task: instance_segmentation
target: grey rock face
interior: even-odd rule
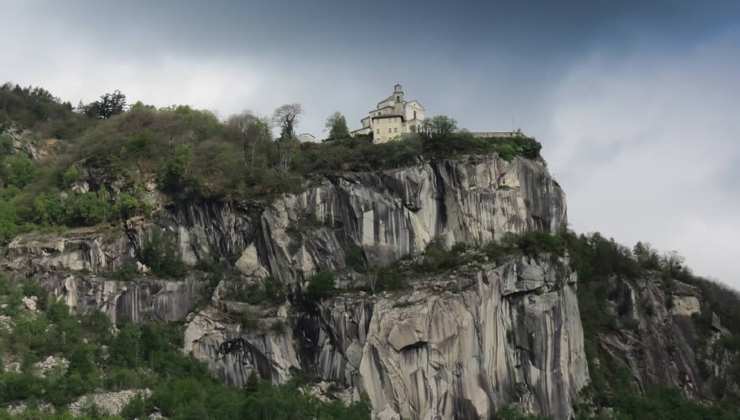
[[[575,290],[575,277],[563,264],[522,258],[497,267],[490,265],[449,277],[424,279],[414,283],[412,290],[375,296],[360,294],[346,294],[322,303],[319,311],[307,313],[295,310],[291,329],[277,333],[263,327],[247,332],[214,307],[199,313],[190,322],[186,332],[185,349],[208,364],[229,383],[244,384],[252,372],[281,383],[293,369],[311,372],[322,380],[331,381],[354,395],[367,395],[377,415],[415,419],[487,418],[505,405],[516,403],[528,411],[566,420],[572,413],[572,404],[578,392],[589,380]]]
[[[71,230],[62,234],[31,234],[19,236],[8,245],[6,254],[0,262],[0,266],[8,270],[39,273],[55,271],[72,271],[95,272],[111,270],[120,265],[120,261],[129,255],[129,241],[123,231],[111,228],[84,228]]]
[[[183,320],[203,297],[203,293],[206,285],[202,278],[197,276],[189,276],[180,281],[172,281],[150,278],[128,281],[118,281],[95,276],[68,275],[62,276],[51,274],[44,278],[43,284],[58,297],[63,299],[67,305],[83,313],[98,309],[107,314],[113,322],[172,321]]]
[[[176,240],[183,261],[192,266],[217,259],[232,263],[246,274],[261,277],[271,275],[287,284],[298,284],[306,274],[321,270],[340,270],[346,268],[346,255],[354,249],[361,249],[364,259],[373,264],[386,264],[408,255],[421,252],[436,237],[449,245],[460,242],[481,244],[510,233],[537,231],[555,232],[567,224],[564,193],[550,176],[543,162],[517,158],[509,162],[493,156],[426,162],[412,167],[376,173],[354,173],[317,180],[302,193],[282,196],[270,204],[201,202],[166,206],[152,222],[128,221],[126,228],[79,229],[60,235],[23,235],[12,242],[1,265],[10,270],[106,272],[115,269],[127,258],[135,258],[152,231],[158,230]]]
[[[322,270],[334,271],[346,268],[346,255],[356,248],[361,250],[365,259],[372,264],[386,264],[404,256],[421,252],[433,239],[438,238],[448,245],[458,242],[482,244],[507,234],[534,231],[555,232],[567,224],[564,194],[542,163],[518,158],[509,163],[494,156],[452,161],[426,162],[413,167],[377,173],[348,174],[320,180],[300,194],[283,196],[264,208],[209,204],[195,205],[172,210],[159,223],[177,234],[183,259],[191,264],[214,257],[225,258],[248,274],[258,272],[265,276],[269,274],[285,283],[298,284],[306,274]]]
[[[382,299],[376,303],[360,368],[363,388],[377,410],[393,410],[403,418],[487,418],[508,403],[518,403],[528,411],[565,419],[571,415],[571,403],[588,378],[580,320],[574,287],[575,277],[559,272],[558,266],[525,259],[493,269],[482,270],[474,274],[474,281],[462,293],[417,291],[406,300]]]
[[[630,371],[630,376],[643,391],[651,386],[664,386],[680,389],[687,398],[699,400],[712,400],[721,398],[713,388],[713,383],[722,383],[736,389],[737,385],[729,372],[734,355],[724,350],[717,340],[729,333],[721,324],[716,314],[703,313],[701,292],[695,287],[673,279],[669,288],[663,279],[657,276],[630,280],[612,279],[608,293],[613,297],[609,309],[615,318],[617,328],[605,332],[598,337],[600,346],[614,362]],[[709,337],[702,338],[701,327],[697,325],[696,317],[705,317],[712,320]]]

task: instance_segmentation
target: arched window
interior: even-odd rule
[[[413,112],[413,118],[414,120],[417,119],[417,112],[415,109]]]

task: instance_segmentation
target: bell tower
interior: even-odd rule
[[[400,83],[398,83],[394,85],[394,90],[393,94],[396,103],[400,103],[403,102],[404,98],[404,94],[402,86]]]

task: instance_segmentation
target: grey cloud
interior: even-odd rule
[[[740,207],[736,187],[728,188],[740,151],[737,141],[740,126],[735,105],[740,93],[740,61],[734,35],[728,33],[695,48],[680,56],[656,57],[648,51],[637,52],[629,58],[604,57],[584,60],[560,86],[551,107],[550,126],[543,134],[551,143],[546,148],[553,170],[569,193],[570,216],[575,229],[586,231],[600,230],[624,242],[647,240],[664,250],[679,250],[699,273],[717,277],[737,288],[740,284],[740,279],[733,261],[740,252],[740,244],[732,239],[740,236],[740,221],[736,210]],[[605,154],[594,150],[609,150]]]

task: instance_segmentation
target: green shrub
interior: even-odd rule
[[[123,281],[131,281],[135,279],[139,274],[136,263],[132,261],[125,262],[117,269],[110,275],[116,280]]]
[[[76,166],[72,165],[63,172],[62,177],[62,186],[66,188],[71,186],[75,183],[80,180],[80,176],[81,176],[80,172]]]
[[[464,254],[467,247],[463,244],[456,244],[448,250],[441,240],[435,239],[428,244],[422,257],[422,262],[415,267],[417,271],[430,273],[446,271],[460,266],[470,261]]]
[[[12,138],[8,135],[0,133],[0,157],[12,154],[14,151],[13,142]]]
[[[287,296],[284,286],[279,281],[272,277],[268,277],[263,280],[261,284],[244,285],[236,281],[230,281],[225,298],[230,300],[234,300],[255,305],[260,305],[269,304],[276,305],[284,302]]]
[[[33,200],[33,207],[36,214],[34,222],[44,225],[59,225],[67,223],[67,209],[65,208],[65,204],[58,193],[41,193]]]
[[[192,151],[190,146],[186,145],[178,145],[175,149],[173,155],[163,163],[158,173],[159,188],[163,191],[174,194],[180,194],[185,193],[192,184],[192,180],[189,175],[190,167],[192,160]]]
[[[128,420],[141,419],[146,418],[152,412],[154,408],[150,400],[145,399],[140,396],[137,396],[130,401],[123,409],[120,414],[121,417]]]
[[[187,268],[181,258],[175,240],[172,236],[161,233],[155,230],[146,238],[142,247],[139,257],[142,262],[149,267],[154,274],[161,277],[168,277],[179,278],[183,277],[186,273]]]
[[[345,256],[345,265],[351,269],[357,272],[361,273],[366,271],[366,266],[364,254],[362,248],[358,246],[353,245],[349,247],[349,248]]]
[[[335,282],[335,275],[330,272],[318,272],[309,278],[305,296],[310,302],[318,302],[324,299],[332,296],[336,293]]]
[[[130,194],[126,193],[121,193],[116,197],[116,201],[112,212],[118,217],[125,220],[143,212],[145,206],[137,198]]]
[[[4,158],[0,163],[0,178],[4,180],[7,185],[19,188],[23,188],[32,182],[36,177],[38,173],[38,170],[35,164],[29,158],[19,155],[12,155]]]
[[[106,194],[89,192],[72,194],[64,201],[65,219],[66,224],[70,226],[91,226],[99,224],[110,219],[112,213],[112,207]]]
[[[503,240],[504,244],[518,248],[526,255],[533,256],[543,253],[549,253],[558,256],[563,256],[566,249],[566,245],[561,236],[540,232],[529,232],[521,235],[507,235]]]
[[[376,274],[377,276],[376,292],[385,291],[391,291],[400,290],[406,287],[406,283],[404,280],[404,274],[400,272],[394,267],[384,267],[377,270]]]
[[[8,242],[19,232],[20,228],[18,225],[18,219],[15,207],[11,202],[0,200],[0,244],[4,244]]]
[[[43,88],[33,87],[23,87],[9,83],[0,86],[0,130],[11,125],[24,129],[30,129],[38,133],[41,138],[53,137],[63,139],[68,139],[76,136],[92,123],[87,118],[74,112],[70,103],[61,101]]]

